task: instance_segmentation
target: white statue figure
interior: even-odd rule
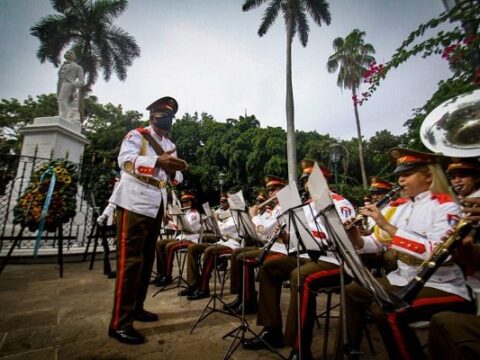
[[[59,70],[59,75],[57,87],[58,115],[62,118],[73,123],[81,124],[78,103],[78,90],[84,85],[84,72],[82,67],[75,62],[76,58],[73,51],[67,51],[64,56],[66,61],[62,64]]]

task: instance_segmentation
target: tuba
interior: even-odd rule
[[[480,89],[462,94],[446,101],[434,109],[425,119],[420,128],[420,137],[423,144],[430,150],[436,153],[440,153],[445,156],[454,157],[480,157]]]
[[[428,115],[422,124],[420,131],[420,136],[423,143],[429,150],[451,157],[480,157],[480,90],[476,90],[455,97],[441,104]],[[477,229],[477,225],[460,220],[449,237],[433,251],[431,257],[422,263],[418,269],[415,277],[404,287],[396,293],[397,297],[408,303],[413,301],[428,280],[449,256],[454,248],[468,235],[472,236]]]

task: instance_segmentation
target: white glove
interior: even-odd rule
[[[105,225],[107,221],[108,217],[106,214],[103,214],[99,216],[96,221],[97,221],[97,223],[101,226]]]

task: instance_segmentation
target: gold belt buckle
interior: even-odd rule
[[[158,188],[162,189],[166,187],[166,182],[164,180],[160,180],[159,182],[158,180]]]

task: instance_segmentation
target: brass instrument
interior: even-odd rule
[[[439,152],[446,156],[457,157],[480,157],[480,90],[476,90],[458,96],[443,103],[433,110],[426,118],[422,124],[420,132],[421,139],[424,145],[433,152]],[[396,294],[401,299],[409,303],[414,300],[427,281],[449,256],[456,245],[467,236],[473,236],[478,226],[462,219],[456,226],[452,233],[444,242],[437,246],[431,256],[420,265],[416,275],[411,281]]]
[[[376,203],[374,204],[377,208],[381,210],[383,208],[390,202],[400,193],[401,189],[402,188],[398,185],[394,185],[392,189],[383,197]],[[347,231],[351,229],[355,226],[364,221],[366,217],[364,215],[360,214],[356,216],[356,218],[348,226],[344,226]]]
[[[277,199],[277,196],[275,195],[270,198],[259,204],[257,206],[259,210],[261,209],[272,202]]]
[[[425,119],[420,128],[420,135],[422,143],[432,152],[441,153],[445,156],[456,157],[480,157],[480,89],[478,89],[455,97],[446,101],[433,110]]]

